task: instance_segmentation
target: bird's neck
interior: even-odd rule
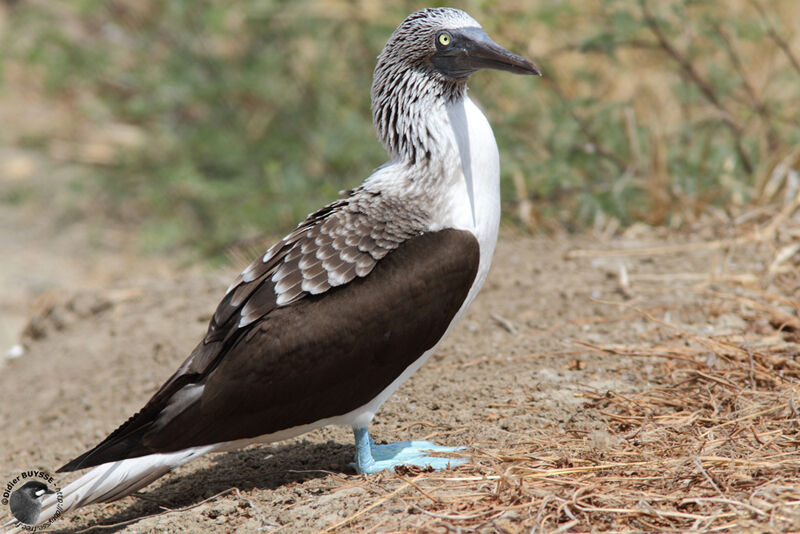
[[[448,151],[453,149],[446,137],[441,135],[442,129],[448,121],[447,106],[466,98],[466,83],[450,81],[431,77],[429,73],[414,69],[403,70],[376,73],[372,88],[372,114],[378,137],[393,160],[415,165],[424,165],[445,158]]]

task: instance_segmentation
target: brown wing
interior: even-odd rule
[[[402,218],[398,221],[386,222],[377,217],[355,196],[335,202],[312,214],[291,233],[270,248],[263,257],[252,262],[236,279],[215,311],[204,339],[172,378],[205,373],[228,345],[249,325],[271,313],[275,308],[288,305],[308,295],[318,295],[370,273],[378,261],[404,241],[420,233],[420,222]],[[402,210],[387,210],[383,210],[402,214]],[[169,380],[161,389],[171,387]],[[374,198],[377,194],[363,193]]]
[[[60,471],[74,470],[119,459],[225,441],[254,437],[348,412],[370,401],[407,367],[440,339],[471,288],[479,261],[478,243],[469,232],[450,230],[431,233],[401,241],[366,232],[368,226],[359,223],[358,214],[350,214],[349,227],[362,230],[366,250],[356,249],[372,258],[369,275],[358,279],[358,255],[353,255],[346,235],[340,240],[334,225],[323,227],[337,211],[322,211],[313,225],[301,226],[245,271],[220,304],[205,338],[181,367],[139,412],[92,450],[64,466]],[[306,282],[317,278],[302,273],[314,273],[314,262],[301,259],[313,256],[311,243],[340,261],[332,264],[324,298]],[[164,412],[180,391],[190,385],[204,386],[200,398],[165,421]],[[300,294],[280,292],[279,286],[288,276],[297,282],[287,288],[300,287]],[[290,303],[278,304],[281,294],[293,295]],[[275,276],[283,268],[300,275]],[[341,269],[342,261],[355,267]]]

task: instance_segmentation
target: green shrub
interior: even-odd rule
[[[123,124],[143,133],[144,144],[116,149],[112,160],[89,166],[101,217],[122,218],[142,227],[146,246],[158,250],[184,246],[212,257],[231,245],[290,228],[307,213],[359,183],[386,158],[374,135],[369,114],[369,89],[374,60],[392,30],[418,3],[401,1],[388,8],[371,3],[190,0],[83,0],[70,3],[21,2],[9,13],[3,43],[4,59],[40,74],[47,99],[69,103],[74,122],[88,125]],[[800,13],[795,1],[771,1],[769,13],[753,2],[609,0],[591,3],[574,0],[544,0],[531,4],[500,0],[467,8],[500,43],[535,60],[545,73],[541,80],[480,73],[472,80],[473,93],[491,119],[502,153],[505,207],[526,226],[559,224],[571,228],[594,222],[600,213],[626,224],[640,219],[653,224],[686,222],[711,203],[724,207],[757,196],[764,174],[798,141],[800,68],[788,42],[789,22]],[[47,147],[48,131],[27,143]],[[523,204],[533,211],[513,210]]]

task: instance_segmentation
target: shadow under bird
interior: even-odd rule
[[[358,187],[308,217],[240,274],[219,304],[202,341],[142,409],[92,449],[61,467],[60,472],[96,467],[63,489],[64,512],[92,503],[112,501],[133,493],[176,467],[204,454],[286,439],[329,424],[351,425],[355,435],[357,472],[372,473],[403,463],[440,468],[466,461],[426,456],[427,451],[455,451],[423,441],[376,445],[368,434],[368,425],[387,398],[422,365],[475,298],[486,277],[497,239],[500,215],[499,158],[494,136],[486,117],[466,94],[469,76],[479,69],[497,69],[519,74],[540,74],[534,64],[494,43],[471,16],[454,8],[435,8],[413,12],[397,27],[377,59],[371,93],[373,121],[390,158]],[[46,520],[55,503],[47,501],[40,520]]]
[[[11,493],[9,500],[9,506],[12,514],[17,521],[29,526],[37,524],[39,519],[42,507],[42,500],[48,495],[56,493],[49,489],[45,484],[39,481],[31,481],[26,483],[18,489]]]

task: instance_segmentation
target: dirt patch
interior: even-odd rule
[[[800,528],[800,488],[795,481],[800,465],[796,395],[800,358],[796,325],[800,295],[797,254],[774,263],[799,236],[796,225],[765,240],[740,239],[707,229],[678,237],[650,230],[609,241],[590,236],[549,239],[503,235],[488,282],[469,312],[434,357],[384,405],[370,428],[376,440],[431,439],[443,445],[463,445],[471,463],[439,474],[409,470],[358,477],[349,465],[355,450],[349,429],[326,428],[286,442],[206,457],[180,468],[136,495],[105,506],[91,506],[57,522],[60,528],[78,530],[102,523],[122,532],[263,530],[269,532],[439,530],[529,531],[533,528],[568,531],[721,529],[728,530]],[[104,290],[60,296],[30,319],[25,356],[4,362],[0,368],[1,478],[34,466],[52,470],[96,443],[137,410],[194,347],[236,269],[215,275],[188,274],[134,282],[124,279]],[[594,249],[630,249],[649,246],[645,253],[603,253]]]

